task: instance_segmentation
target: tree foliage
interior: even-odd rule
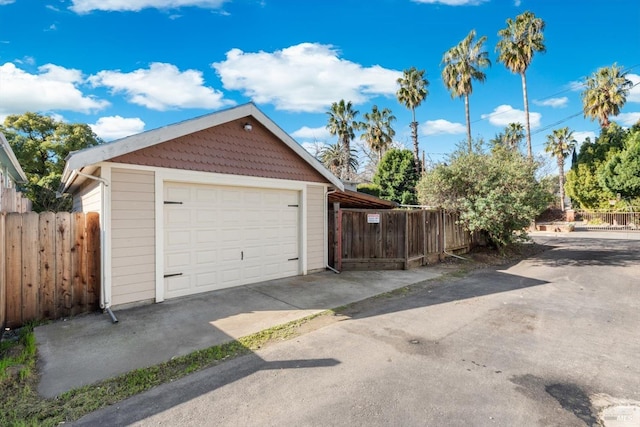
[[[622,107],[626,102],[626,98],[632,86],[632,82],[626,78],[626,74],[622,72],[622,69],[615,64],[610,67],[603,67],[599,69],[586,79],[585,85],[585,89],[582,94],[584,117],[592,120],[597,119],[601,127],[608,127],[610,123],[609,116],[615,116],[619,114]]]
[[[471,30],[465,38],[455,46],[448,50],[443,56],[442,62],[445,66],[442,72],[442,78],[445,85],[450,91],[452,97],[464,97],[467,132],[468,150],[472,151],[472,143],[469,104],[469,96],[473,90],[472,81],[476,80],[482,83],[486,78],[486,74],[480,70],[491,65],[488,54],[483,45],[486,40],[486,36],[482,36],[478,40],[474,40],[476,35],[475,30]]]
[[[545,146],[545,151],[557,160],[560,196],[560,206],[562,211],[565,211],[564,198],[565,198],[564,183],[565,179],[564,168],[565,159],[573,152],[577,141],[573,137],[573,131],[570,131],[568,127],[552,130],[552,134],[547,136],[547,140]]]
[[[385,151],[389,149],[393,141],[395,134],[392,124],[396,119],[390,109],[386,108],[379,110],[376,104],[374,105],[371,112],[363,114],[364,122],[359,123],[358,127],[364,131],[360,136],[361,140],[365,140],[369,147],[378,154],[378,161],[380,161]]]
[[[600,182],[612,193],[618,195],[624,199],[629,200],[640,198],[640,129],[636,128],[636,130],[629,133],[625,139],[625,147],[621,152],[614,154],[603,164],[599,174]]]
[[[468,230],[485,232],[494,245],[501,247],[513,241],[516,236],[524,234],[524,230],[538,214],[547,207],[551,196],[543,185],[535,179],[536,165],[517,152],[500,147],[496,147],[489,152],[479,149],[470,152],[459,150],[451,155],[447,164],[441,164],[425,174],[417,185],[418,199],[421,204],[438,206],[448,210],[459,210],[461,214],[461,221]]]
[[[531,137],[528,98],[526,77],[526,73],[536,51],[542,53],[546,51],[543,32],[546,23],[540,18],[536,17],[532,12],[527,11],[517,16],[515,20],[507,19],[507,27],[499,31],[498,34],[501,38],[496,47],[499,52],[498,60],[504,64],[507,69],[514,73],[520,74],[522,82],[527,142],[527,152],[529,159],[533,158],[531,142]]]
[[[72,202],[67,198],[56,198],[56,191],[59,187],[66,157],[70,152],[97,145],[102,142],[87,124],[70,124],[59,121],[51,117],[31,112],[20,115],[11,115],[7,117],[0,129],[5,135],[28,179],[24,189],[28,198],[32,201],[34,212],[70,210]]]
[[[386,152],[379,164],[376,173],[373,178],[373,182],[380,188],[380,198],[396,202],[402,204],[416,204],[417,200],[415,191],[415,187],[418,180],[419,176],[414,167],[414,160],[412,152],[406,149],[392,149]]]
[[[397,84],[400,86],[396,93],[398,101],[411,111],[412,115],[411,129],[413,145],[414,162],[416,173],[420,174],[419,163],[420,165],[419,154],[418,131],[418,122],[416,121],[415,110],[424,100],[428,95],[428,90],[429,82],[424,76],[426,70],[419,70],[413,67],[403,71],[403,76],[397,79]]]
[[[344,99],[338,102],[334,102],[327,113],[328,117],[328,122],[326,126],[331,135],[338,137],[339,147],[343,152],[339,173],[336,174],[339,178],[349,180],[352,176],[354,171],[351,169],[352,161],[352,151],[350,143],[355,137],[355,131],[357,128],[356,118],[359,112],[353,109],[351,101],[346,102]],[[357,166],[357,158],[355,161]]]
[[[577,162],[567,174],[565,188],[567,195],[582,209],[622,208],[628,203],[637,204],[640,199],[640,192],[635,190],[633,171],[635,167],[636,158],[635,143],[640,133],[640,127],[638,123],[626,131],[613,121],[608,127],[601,129],[601,134],[592,142],[589,138],[583,143],[577,156]],[[618,201],[618,193],[622,199]]]

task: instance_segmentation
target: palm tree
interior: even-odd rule
[[[508,27],[499,31],[498,35],[503,38],[498,42],[496,49],[500,51],[498,60],[504,64],[510,71],[521,75],[525,113],[525,119],[527,142],[527,152],[529,159],[533,159],[532,149],[526,77],[526,72],[531,62],[535,52],[545,52],[544,38],[543,31],[545,24],[543,20],[535,16],[532,12],[527,11],[516,17],[515,21],[509,18],[506,22]]]
[[[339,141],[334,144],[323,147],[318,154],[318,158],[334,175],[339,176],[346,170],[353,172],[357,171],[358,163],[355,151],[351,149],[348,156],[346,152],[345,152],[341,142]]]
[[[521,123],[509,123],[505,129],[505,133],[504,138],[505,138],[505,142],[510,149],[517,150],[521,142],[524,137],[524,129]]]
[[[338,136],[340,146],[344,153],[346,158],[350,157],[352,153],[350,143],[355,137],[354,131],[357,126],[355,119],[359,112],[353,109],[351,101],[345,102],[343,99],[338,102],[333,102],[330,109],[327,113],[329,117],[326,127],[332,136]],[[343,161],[342,165],[342,169],[339,174],[339,178],[349,180],[351,177],[351,168],[349,168],[350,161]]]
[[[582,92],[582,96],[584,115],[592,120],[596,119],[599,121],[601,128],[606,128],[610,125],[609,117],[618,115],[632,86],[632,82],[626,78],[626,73],[622,73],[621,68],[614,64],[610,67],[603,67],[599,69],[588,78],[585,83],[586,89]]]
[[[428,94],[427,88],[429,84],[428,80],[424,76],[426,70],[418,70],[414,67],[403,71],[403,77],[396,79],[400,87],[396,93],[397,98],[399,102],[412,112],[412,121],[410,126],[412,131],[412,137],[414,149],[413,152],[416,172],[420,173],[419,149],[418,142],[418,123],[415,116],[415,109],[421,104]]]
[[[392,127],[391,123],[397,119],[392,113],[390,109],[386,108],[379,110],[376,104],[374,105],[371,112],[363,115],[365,122],[360,123],[359,127],[364,131],[359,137],[366,142],[370,148],[378,154],[378,161],[380,161],[384,153],[389,147],[393,141],[395,135],[395,131]]]
[[[484,36],[473,42],[476,35],[475,30],[471,30],[467,36],[458,44],[447,51],[444,55],[442,61],[445,66],[442,72],[442,76],[445,86],[450,90],[452,98],[464,96],[468,146],[471,153],[472,149],[472,143],[470,119],[469,104],[469,96],[472,92],[472,81],[476,80],[483,83],[486,79],[486,76],[480,69],[491,65],[487,52],[483,49],[483,45],[487,38]]]
[[[573,137],[573,131],[570,131],[568,127],[564,127],[564,128],[553,130],[552,134],[547,136],[547,140],[545,146],[545,151],[555,157],[557,161],[559,175],[560,197],[560,203],[561,209],[564,213],[565,208],[564,203],[565,192],[564,191],[564,164],[565,160],[575,149],[576,141]]]

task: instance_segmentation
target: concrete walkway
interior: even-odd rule
[[[39,356],[39,368],[41,375],[38,392],[49,399],[72,389],[116,376],[135,369],[151,366],[194,351],[223,343],[313,314],[341,306],[409,285],[441,276],[446,270],[446,266],[430,266],[407,271],[346,272],[339,274],[327,272],[295,277],[217,291],[124,310],[113,310],[120,322],[112,324],[108,315],[98,313],[36,327],[35,332]]]

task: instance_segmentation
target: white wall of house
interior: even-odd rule
[[[154,172],[149,170],[124,169],[113,167],[111,171],[111,216],[110,220],[111,252],[111,273],[112,305],[117,305],[155,299],[156,276],[155,253],[155,183]]]
[[[325,223],[326,199],[325,195],[326,187],[309,185],[307,188],[307,213],[308,217],[307,224],[307,270],[311,272],[325,269],[326,265],[327,240]]]
[[[73,197],[73,206],[72,210],[75,212],[96,212],[101,213],[101,182],[94,180],[87,180]]]
[[[300,195],[300,220],[299,224],[300,248],[299,274],[322,270],[326,264],[327,240],[325,218],[327,186],[314,183],[218,174],[109,163],[102,163],[100,175],[110,184],[103,189],[108,212],[103,215],[100,211],[103,203],[99,181],[88,180],[74,196],[74,210],[86,212],[100,212],[107,238],[103,250],[109,259],[105,260],[105,282],[110,290],[107,300],[113,306],[144,302],[162,301],[164,297],[163,186],[166,181],[231,186],[296,190]]]

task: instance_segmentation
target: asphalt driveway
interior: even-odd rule
[[[428,283],[412,293],[359,303],[348,313],[349,319],[170,383],[82,418],[76,425],[267,425],[333,425],[366,426],[377,425],[569,426],[597,425],[604,420],[607,426],[640,426],[640,412],[635,405],[640,401],[640,241],[562,238],[538,238],[553,246],[550,250],[512,266],[479,270],[462,279]]]

